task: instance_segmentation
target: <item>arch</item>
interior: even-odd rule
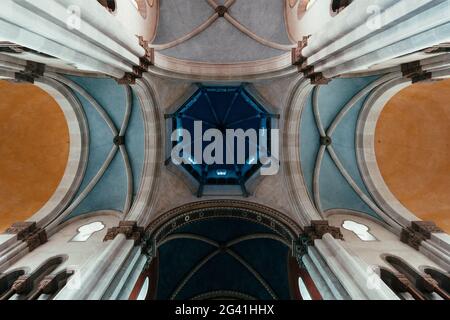
[[[161,216],[148,226],[146,233],[146,240],[151,239],[157,245],[167,237],[173,230],[177,229],[181,226],[197,221],[220,217],[230,217],[254,222],[265,226],[279,234],[284,239],[289,242],[295,241],[302,232],[302,228],[295,222],[280,212],[271,208],[258,204],[250,202],[237,200],[211,200],[207,201],[193,202],[171,210]]]
[[[0,81],[0,131],[3,138],[1,150],[0,167],[0,232],[4,231],[14,223],[25,220],[32,216],[44,206],[55,192],[63,176],[68,163],[69,149],[69,134],[68,125],[64,113],[55,99],[43,89],[31,84],[18,84],[11,81]]]
[[[280,213],[270,208],[245,201],[229,200],[213,200],[191,203],[171,210],[152,223],[146,230],[144,250],[148,255],[153,256],[150,267],[143,271],[130,298],[135,300],[148,277],[153,281],[161,276],[156,276],[155,259],[159,263],[167,262],[167,245],[200,247],[200,252],[184,267],[189,267],[188,271],[178,274],[176,283],[164,286],[164,296],[170,292],[170,299],[176,299],[183,291],[192,284],[191,280],[203,273],[204,269],[222,259],[231,259],[235,268],[242,269],[242,272],[248,273],[253,284],[264,288],[266,294],[274,299],[278,299],[278,292],[272,286],[271,277],[267,278],[267,273],[255,265],[253,259],[246,250],[251,246],[260,245],[262,240],[266,244],[276,247],[279,252],[278,256],[288,254],[292,249],[292,244],[302,231],[298,225]],[[216,226],[223,224],[239,226],[238,236],[225,231],[223,235],[208,235],[207,226]],[[289,282],[289,267],[286,263],[286,270],[282,278]],[[153,284],[149,286],[154,290],[160,286]],[[156,292],[150,292],[148,298],[153,297]],[[221,279],[217,278],[217,285],[221,286]],[[209,291],[199,296],[205,295],[209,297]],[[197,291],[193,298],[199,298]],[[280,294],[290,294],[287,290]],[[230,230],[235,228],[226,228],[221,230]],[[266,233],[261,230],[271,230]],[[225,297],[221,289],[222,295],[217,296]],[[165,250],[166,254],[160,250]],[[249,296],[253,296],[250,291]]]
[[[282,147],[282,160],[284,163],[284,178],[289,191],[288,195],[293,211],[297,213],[301,222],[302,226],[308,226],[312,220],[322,220],[323,216],[316,208],[308,192],[301,166],[300,153],[301,152],[299,131],[302,115],[306,105],[307,99],[314,87],[310,82],[302,77],[298,77],[295,81],[292,88],[290,88],[291,95],[289,97],[287,104],[287,108],[284,119],[285,129],[283,130]]]
[[[412,221],[421,220],[400,202],[389,189],[382,175],[376,158],[375,145],[375,135],[377,122],[387,102],[401,90],[408,87],[412,84],[411,79],[397,77],[375,88],[366,100],[361,110],[357,123],[356,144],[357,162],[364,182],[369,192],[378,206],[388,215],[403,226],[409,226]],[[446,77],[450,76],[450,71],[447,69],[435,74],[436,78]]]
[[[44,77],[36,79],[34,84],[47,93],[55,100],[63,112],[68,127],[69,135],[69,152],[67,164],[65,168],[63,176],[56,189],[45,205],[32,215],[27,221],[32,222],[36,222],[38,227],[44,227],[56,218],[70,202],[75,195],[82,181],[87,165],[89,142],[87,121],[81,104],[75,95],[66,87],[57,81]],[[0,78],[13,80],[8,72],[0,70]]]
[[[160,179],[161,169],[160,164],[164,163],[163,143],[162,122],[160,109],[157,92],[154,89],[154,83],[151,77],[146,74],[143,78],[138,80],[136,84],[133,88],[138,98],[143,120],[145,133],[145,161],[141,175],[141,181],[131,208],[125,219],[132,221],[138,221],[139,225],[147,226],[152,219],[152,215],[148,213],[155,204]]]
[[[104,7],[110,12],[112,13],[116,11],[116,1],[114,0],[97,0],[98,3]]]
[[[331,7],[330,7],[332,15],[336,15],[343,11],[343,10],[353,2],[353,0],[332,0],[331,3]]]
[[[411,283],[406,278],[399,274],[396,274],[389,270],[385,268],[380,267],[379,272],[381,280],[402,300],[425,300],[421,293],[417,291]]]
[[[443,299],[450,300],[450,295],[446,291],[442,289],[436,281],[431,277],[424,274],[418,272],[402,259],[395,256],[389,255],[385,255],[384,257],[387,262],[396,270],[408,280],[421,294],[425,299],[431,300],[435,300],[436,298],[434,295],[436,294]]]
[[[233,291],[216,291],[212,292],[208,292],[194,297],[190,300],[200,301],[205,300],[245,300],[249,301],[251,300],[255,300],[257,299],[252,296],[244,293]]]
[[[8,291],[0,297],[1,300],[8,300],[15,296],[21,300],[30,299],[40,294],[41,286],[41,281],[47,276],[54,272],[68,257],[64,255],[59,255],[48,259],[38,267],[29,274],[24,274],[18,277],[12,284]]]
[[[432,221],[448,232],[450,232],[450,224],[446,218],[450,204],[448,193],[450,186],[450,180],[446,179],[450,174],[450,154],[447,149],[447,137],[450,133],[448,122],[450,115],[448,104],[450,97],[450,79],[427,83],[416,83],[403,89],[394,95],[384,106],[376,123],[375,136],[375,154],[378,166],[383,179],[390,191],[398,200],[401,204],[416,216],[426,221]]]

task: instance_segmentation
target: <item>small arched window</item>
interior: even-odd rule
[[[99,3],[109,11],[112,13],[113,12],[116,10],[116,1],[114,0],[97,0],[98,2]]]
[[[369,227],[363,224],[350,220],[347,220],[343,222],[342,227],[347,230],[353,232],[360,240],[368,242],[374,241],[378,241],[377,240],[369,231]]]
[[[105,226],[102,222],[94,222],[86,225],[82,226],[77,230],[79,232],[72,238],[71,242],[84,242],[88,240],[93,234],[102,230],[106,227]]]
[[[410,265],[403,260],[394,256],[389,255],[384,258],[390,265],[408,280],[412,283],[415,288],[419,291],[423,298],[430,300],[440,300],[438,299],[450,300],[450,295],[444,290],[440,286],[439,282],[435,280],[430,276],[426,274],[418,272]]]
[[[331,9],[334,14],[337,14],[344,10],[347,6],[351,4],[353,0],[332,0],[331,5]]]

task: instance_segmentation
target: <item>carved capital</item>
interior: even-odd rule
[[[144,228],[138,226],[136,221],[121,221],[118,227],[115,227],[108,229],[107,233],[103,241],[109,241],[114,239],[117,235],[121,234],[125,235],[127,240],[134,240],[135,245],[139,245],[143,238],[144,232]]]
[[[430,239],[432,233],[443,233],[444,231],[438,227],[437,227],[435,223],[430,221],[414,221],[411,223],[411,227],[405,228],[401,231],[400,240],[405,243],[417,250],[419,250],[422,241]]]
[[[311,84],[316,85],[324,85],[328,84],[331,80],[331,79],[324,77],[322,73],[313,73],[306,78],[309,78],[311,80]]]
[[[308,247],[314,245],[314,240],[321,239],[324,235],[328,233],[332,235],[336,239],[343,240],[343,236],[341,232],[340,228],[330,226],[328,221],[324,220],[319,220],[315,221],[311,221],[311,226],[304,228],[304,232],[298,238],[294,245],[294,249],[293,254],[297,259],[300,266],[304,267],[302,259],[303,256],[308,253]]]
[[[430,239],[432,233],[444,233],[444,231],[440,228],[433,222],[431,221],[413,221],[411,224],[411,229],[423,235],[426,239]]]
[[[404,243],[407,244],[417,250],[419,250],[420,245],[423,240],[427,239],[422,235],[413,231],[411,228],[406,228],[404,229],[403,229],[400,236],[400,240]]]
[[[35,80],[36,79],[44,75],[46,67],[45,64],[35,62],[31,61],[27,61],[26,65],[25,70],[21,71],[22,72],[15,73],[15,80],[18,82],[26,82],[31,83],[33,84]]]
[[[117,79],[117,83],[120,85],[132,85],[136,83],[137,76],[133,73],[125,73],[123,77],[121,79]]]
[[[432,79],[432,74],[433,73],[424,71],[421,65],[420,61],[412,61],[414,62],[405,63],[401,65],[401,70],[404,77],[412,79],[412,83],[416,83],[420,82],[431,81]]]
[[[30,277],[26,275],[22,276],[21,276],[13,283],[12,288],[13,291],[18,294],[28,294],[33,288],[33,284]]]
[[[307,236],[313,241],[318,239],[322,239],[323,236],[328,233],[330,234],[336,239],[344,240],[343,236],[339,227],[336,227],[330,226],[328,221],[324,220],[317,220],[315,221],[311,221],[311,226],[307,227],[304,228],[304,231]]]
[[[149,43],[148,41],[144,40],[143,36],[138,36],[140,46],[144,48],[145,52],[144,56],[140,58],[140,66],[139,66],[142,70],[143,71],[147,71],[150,66],[154,64],[154,52],[155,54],[154,48],[150,48]]]
[[[40,291],[44,294],[52,294],[57,292],[58,288],[58,286],[56,280],[56,276],[54,275],[49,275],[45,277],[44,278],[39,284],[38,289]]]
[[[298,66],[300,66],[305,63],[305,62],[307,58],[303,56],[302,52],[305,47],[307,47],[309,38],[311,36],[304,36],[301,42],[300,40],[297,47],[292,49],[292,64]]]
[[[18,222],[16,223],[15,223],[5,231],[5,233],[10,234],[16,234],[18,240],[23,240],[27,238],[30,235],[37,230],[37,227],[36,222]]]
[[[154,48],[150,48],[148,41],[144,40],[143,36],[138,36],[139,44],[145,51],[144,56],[139,58],[139,64],[132,67],[133,71],[127,73],[121,78],[116,80],[118,84],[123,85],[132,85],[136,83],[136,79],[142,78],[144,72],[148,71],[149,67],[154,64]]]
[[[27,243],[29,251],[33,251],[41,245],[47,242],[47,237],[45,229],[38,228],[35,222],[17,222],[19,223],[14,223],[11,227],[6,230],[6,234],[16,234],[19,241],[23,241]]]

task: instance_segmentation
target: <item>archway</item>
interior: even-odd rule
[[[292,246],[302,231],[298,225],[280,213],[270,208],[248,202],[229,200],[194,202],[170,211],[149,226],[146,233],[146,246],[153,256],[151,264],[142,274],[130,298],[134,299],[141,298],[163,300],[192,299],[214,299],[218,298],[259,300],[282,299],[303,299],[298,292],[298,278],[304,276],[311,292],[316,290],[304,270],[291,266],[295,258],[292,252]]]
[[[47,203],[59,186],[65,172],[69,157],[69,150],[70,138],[68,125],[63,111],[56,100],[41,88],[30,84],[16,84],[6,81],[0,81],[0,94],[2,98],[0,102],[0,132],[3,136],[0,163],[0,233],[15,222],[27,220]]]
[[[450,167],[450,157],[447,137],[450,132],[448,124],[450,117],[450,110],[447,105],[450,98],[450,80],[439,81],[439,82],[415,84],[401,90],[392,97],[384,107],[378,119],[375,134],[375,148],[376,160],[382,176],[389,190],[405,207],[419,218],[435,222],[446,231],[450,231],[450,221],[448,217],[450,206],[450,200],[448,196]]]

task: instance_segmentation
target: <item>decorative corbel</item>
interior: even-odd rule
[[[18,240],[26,243],[28,247],[30,252],[34,250],[43,244],[47,242],[47,235],[45,230],[37,227],[36,222],[20,222],[18,223],[14,223],[11,227],[6,230],[5,234],[16,234]]]
[[[343,236],[339,227],[330,226],[328,220],[312,220],[310,226],[304,228],[304,232],[300,235],[298,239],[294,244],[294,248],[293,253],[296,257],[300,265],[303,266],[302,257],[308,253],[308,247],[314,245],[314,240],[322,239],[324,235],[328,233],[332,235],[333,238],[341,240],[344,240]]]
[[[305,78],[311,79],[311,84],[316,85],[323,85],[328,84],[331,80],[324,77],[322,73],[316,73],[313,66],[308,65],[307,57],[303,56],[302,52],[304,48],[308,47],[308,41],[311,36],[304,36],[302,40],[298,42],[297,47],[292,49],[292,64],[298,67],[298,71],[303,73]]]
[[[297,47],[292,49],[292,64],[296,66],[301,66],[306,62],[307,58],[303,56],[302,52],[304,48],[308,46],[308,40],[310,36],[304,36],[302,40],[298,42],[298,43]]]
[[[143,36],[138,36],[140,46],[144,48],[145,52],[144,56],[139,58],[139,65],[133,67],[133,72],[129,73],[125,73],[123,78],[117,80],[118,84],[125,85],[131,85],[136,83],[136,79],[142,78],[144,72],[147,72],[150,66],[154,64],[154,48],[150,48],[148,41],[144,40]]]
[[[27,63],[24,70],[19,72],[15,73],[15,81],[20,83],[21,82],[29,83],[34,84],[35,79],[36,79],[43,76],[45,72],[46,66],[45,64],[35,62],[31,61],[27,61]]]
[[[428,221],[412,221],[410,227],[403,229],[400,236],[400,240],[405,243],[417,250],[419,250],[421,243],[431,238],[431,233],[443,233],[444,231],[437,226],[434,222]]]
[[[120,221],[118,227],[113,227],[108,230],[105,236],[103,241],[107,241],[114,240],[117,235],[121,234],[125,235],[127,240],[134,240],[136,246],[140,244],[143,238],[144,234],[144,227],[139,227],[136,221]]]
[[[313,220],[315,221],[311,221],[311,226],[307,227],[304,228],[304,231],[307,236],[313,241],[315,240],[322,239],[324,235],[328,233],[332,235],[333,238],[341,240],[344,240],[343,236],[339,227],[334,227],[329,225],[329,221],[325,220]]]
[[[433,73],[424,71],[421,65],[420,61],[412,61],[414,62],[405,63],[401,65],[401,69],[403,77],[409,78],[411,79],[413,84],[416,83],[428,81],[432,80],[432,74]]]

